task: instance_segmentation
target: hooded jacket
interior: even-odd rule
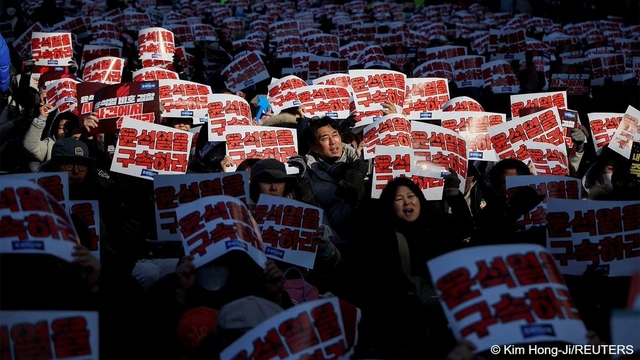
[[[330,173],[342,166],[350,166],[358,157],[356,151],[349,145],[343,143],[343,150],[342,157],[335,163],[326,167],[327,164],[320,160],[315,153],[309,152],[305,158],[308,168],[304,175],[308,180],[318,206],[322,208],[331,226],[340,234],[342,230],[348,226],[354,209],[345,198],[335,195],[339,188],[340,179],[333,178]]]
[[[63,113],[57,115],[51,124],[46,138],[42,141],[41,139],[43,131],[46,126],[47,119],[40,116],[36,117],[32,122],[24,138],[23,143],[24,148],[32,154],[38,161],[43,162],[50,161],[52,149],[57,139],[57,132],[60,121],[65,117]]]

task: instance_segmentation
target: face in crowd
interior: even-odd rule
[[[258,185],[260,194],[265,194],[274,196],[283,197],[286,185],[284,181],[279,180],[270,178],[266,178],[259,181]]]
[[[411,189],[405,186],[399,186],[396,191],[393,205],[395,214],[398,218],[407,222],[413,222],[419,218],[420,212],[420,201],[418,197]]]
[[[311,145],[311,150],[315,153],[322,159],[326,161],[337,160],[342,156],[343,146],[339,131],[330,125],[326,125],[317,129],[315,135],[315,143]]]

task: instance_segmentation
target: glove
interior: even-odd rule
[[[576,128],[572,129],[570,134],[571,138],[577,145],[585,143],[586,139],[586,136],[584,132],[579,128]]]
[[[450,168],[449,170],[450,174],[445,177],[444,180],[445,196],[449,197],[450,196],[456,196],[460,193],[459,189],[461,182],[457,174],[454,170]]]
[[[288,164],[295,167],[299,170],[299,175],[298,173],[299,178],[303,178],[305,175],[308,168],[308,166],[305,160],[302,156],[294,156],[289,159]]]
[[[182,60],[179,56],[174,54],[173,59],[173,61],[174,71],[179,74],[183,72],[184,72],[184,65]]]

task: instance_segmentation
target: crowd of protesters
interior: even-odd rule
[[[231,252],[197,269],[179,242],[166,242],[156,236],[153,181],[110,172],[109,145],[88,133],[100,122],[93,113],[81,122],[75,113],[51,111],[43,90],[29,86],[33,62],[18,55],[11,44],[0,39],[0,89],[3,94],[0,119],[0,170],[5,174],[60,171],[69,173],[70,200],[99,200],[101,233],[100,260],[91,255],[86,225],[74,218],[74,224],[83,244],[77,246],[71,263],[47,255],[0,254],[0,310],[96,310],[100,317],[100,357],[104,359],[216,359],[220,351],[265,319],[296,305],[291,292],[284,287],[287,265],[269,259],[263,270],[242,252]],[[540,203],[540,195],[531,188],[521,188],[508,204],[505,194],[505,176],[531,175],[531,169],[518,160],[506,159],[496,163],[470,161],[464,192],[455,171],[446,177],[442,201],[427,201],[419,187],[406,177],[391,180],[378,199],[371,199],[371,163],[362,156],[362,134],[353,134],[354,119],[308,118],[301,107],[287,109],[278,114],[258,113],[257,101],[251,102],[255,125],[297,128],[299,155],[284,163],[274,159],[246,159],[235,171],[249,171],[251,212],[262,193],[292,199],[324,209],[324,223],[315,235],[319,245],[314,270],[300,269],[305,280],[316,288],[318,296],[335,296],[359,308],[362,313],[353,359],[474,359],[474,344],[464,340],[456,342],[435,293],[425,262],[453,250],[488,244],[531,243],[547,246],[544,228],[518,229],[516,220]],[[592,112],[625,112],[629,105],[640,108],[638,81],[619,83],[607,81],[603,86],[592,87],[590,94],[568,97],[569,108],[577,111],[583,126],[569,134],[579,149],[572,159],[572,176],[583,180],[585,200],[640,200],[639,181],[629,176],[631,161],[606,148],[597,156],[593,148],[586,114]],[[630,286],[630,277],[609,277],[596,271],[565,278],[586,327],[585,343],[611,343],[609,321],[612,309],[624,307]],[[50,26],[81,12],[80,2],[44,0],[29,16],[18,0],[5,0],[0,21],[8,21],[17,37],[36,21]],[[219,71],[232,60],[222,58],[217,72],[205,68],[202,61],[225,51],[233,53],[230,40],[222,37],[216,47],[200,42],[191,50],[196,59],[190,80],[208,85],[217,93],[230,93]],[[204,124],[189,165],[189,173],[229,172],[233,162],[225,153],[224,143],[208,143]],[[450,97],[471,96],[487,111],[509,113],[509,96],[475,88],[458,89],[451,82]],[[541,92],[545,81],[529,63],[518,74],[522,92]],[[132,72],[140,68],[136,49],[125,41],[123,55],[127,60],[122,82],[131,81]],[[530,2],[534,13],[550,17],[561,9],[549,1]],[[282,65],[273,52],[265,51],[264,60],[271,76],[279,79]],[[237,93],[249,100],[266,93],[267,81]],[[193,132],[191,120],[166,118],[164,125]],[[135,7],[133,2],[108,1],[108,9]],[[186,78],[181,60],[174,59],[174,69]],[[591,5],[572,14],[594,15]],[[323,31],[331,31],[332,22],[320,19]],[[402,111],[388,104],[387,113]],[[450,39],[450,44],[464,43],[462,39]],[[75,64],[68,70],[82,74]],[[569,17],[560,11],[558,19]],[[212,21],[203,13],[203,22]],[[469,6],[462,0],[456,6]],[[294,175],[287,167],[298,169]]]

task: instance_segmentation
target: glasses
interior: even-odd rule
[[[66,171],[72,171],[74,168],[75,166],[81,172],[86,172],[88,168],[88,166],[87,165],[73,164],[68,163],[64,163],[60,166]]]

